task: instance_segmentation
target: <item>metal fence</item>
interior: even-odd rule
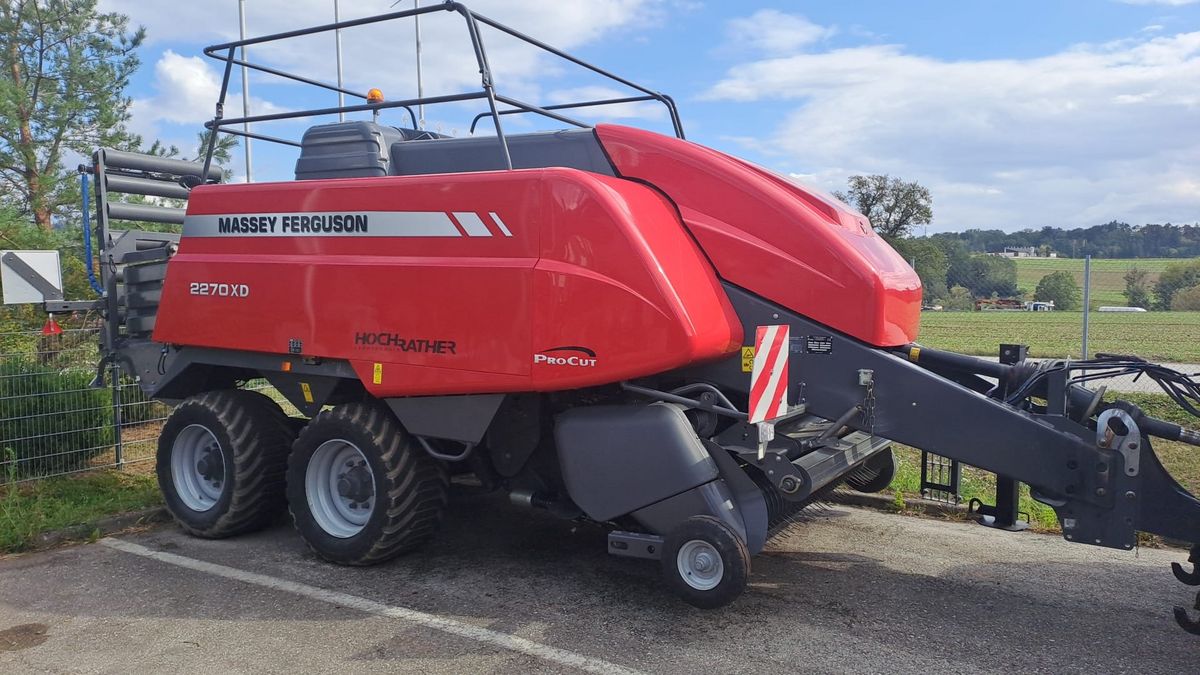
[[[96,389],[90,385],[97,374],[97,328],[78,328],[47,336],[38,331],[0,333],[0,482],[17,482],[107,467],[116,467],[153,461],[159,428],[170,410],[166,405],[146,399],[136,384],[114,367],[108,371],[108,386]]]
[[[1089,358],[1101,353],[1133,355],[1189,373],[1200,370],[1200,311],[1141,311],[1126,306],[1130,298],[1125,278],[1131,269],[1141,269],[1148,300],[1158,296],[1154,282],[1171,261],[1105,260],[1051,258],[1023,258],[1014,260],[977,255],[970,260],[1015,266],[1016,277],[993,278],[980,272],[969,289],[956,285],[954,292],[940,291],[950,300],[927,296],[921,322],[920,343],[931,347],[995,358],[1000,343],[1028,345],[1030,359]],[[1146,393],[1158,391],[1151,383],[1126,377],[1108,383],[1110,390]],[[1056,275],[1068,275],[1070,290],[1048,295],[1035,292],[1044,285],[1051,287]],[[1056,296],[1062,301],[1058,307],[1036,300]],[[940,292],[935,284],[926,288],[926,296]]]
[[[167,404],[147,399],[133,379],[121,373],[118,366],[107,367],[105,388],[93,388],[98,362],[98,328],[74,328],[55,335],[44,335],[39,331],[0,332],[0,484],[22,482],[104,468],[128,467],[132,470],[151,470],[156,455],[158,435],[171,409]],[[247,382],[246,388],[259,390],[280,402],[288,413],[294,415],[298,412],[262,380]]]

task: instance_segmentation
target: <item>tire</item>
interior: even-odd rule
[[[715,609],[731,603],[744,591],[750,572],[750,556],[745,544],[726,524],[711,516],[694,516],[685,521],[668,535],[665,541],[661,561],[663,576],[669,588],[686,602],[702,609]]]
[[[208,392],[189,398],[174,409],[163,428],[159,440],[157,456],[157,477],[167,508],[185,531],[202,538],[223,538],[259,529],[271,523],[283,511],[285,496],[283,484],[287,454],[295,437],[278,405],[261,393],[232,389]],[[211,463],[218,457],[221,465],[215,472]]]
[[[438,529],[447,499],[448,479],[445,468],[409,438],[389,410],[375,403],[346,404],[323,412],[308,423],[295,442],[288,464],[287,481],[288,504],[297,530],[316,555],[334,563],[359,566],[377,564],[429,542]]]
[[[889,447],[868,459],[863,465],[848,475],[845,480],[847,485],[858,492],[867,493],[877,493],[887,488],[895,477],[896,469],[896,462],[892,449]]]

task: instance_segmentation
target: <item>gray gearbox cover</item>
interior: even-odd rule
[[[570,497],[591,519],[605,522],[716,479],[719,474],[716,464],[695,432],[680,406],[662,402],[648,405],[609,405],[574,408],[559,415],[556,421],[555,438],[565,484]]]

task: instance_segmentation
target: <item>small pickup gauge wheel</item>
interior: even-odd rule
[[[749,576],[750,558],[746,545],[730,528],[716,518],[709,516],[693,516],[679,526],[667,536],[661,561],[663,575],[668,586],[686,602],[700,608],[713,609],[729,604],[743,592]]]
[[[239,390],[211,391],[188,399],[173,410],[160,435],[157,454],[157,479],[168,509],[183,528],[191,534],[206,538],[223,538],[264,527],[283,511],[284,501],[283,481],[287,453],[295,436],[279,406],[261,393]]]
[[[446,502],[448,479],[445,467],[422,449],[405,433],[388,409],[376,404],[358,403],[339,406],[323,412],[307,424],[297,439],[288,465],[287,487],[289,507],[297,530],[313,551],[326,560],[345,565],[368,565],[382,562],[427,543],[437,531]]]

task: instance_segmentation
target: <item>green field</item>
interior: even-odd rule
[[[919,343],[929,346],[963,353],[992,356],[997,354],[999,343],[1028,344],[1034,358],[1081,357],[1082,312],[1027,312],[975,311],[971,312],[922,312]],[[1181,363],[1200,363],[1200,312],[1092,313],[1090,314],[1089,351],[1093,354],[1097,352],[1132,354],[1151,360]]]
[[[1091,302],[1092,307],[1111,305],[1127,305],[1126,300],[1122,293],[1125,286],[1123,276],[1133,266],[1148,272],[1147,281],[1150,289],[1168,265],[1187,261],[1187,258],[1144,258],[1140,259],[1093,259],[1091,267],[1092,279]],[[1064,270],[1072,273],[1082,290],[1084,260],[1063,258],[1016,258],[1018,288],[1031,297],[1039,281],[1048,274]]]

